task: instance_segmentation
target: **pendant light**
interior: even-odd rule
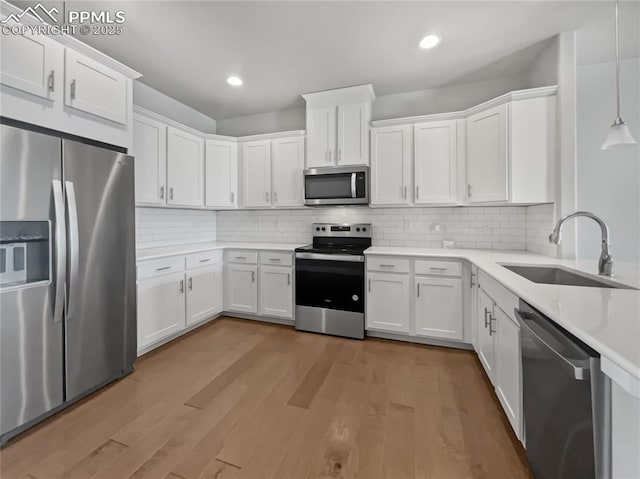
[[[619,47],[619,0],[616,0],[615,9],[615,40],[616,62],[616,93],[617,115],[614,122],[611,126],[606,139],[600,149],[607,150],[620,145],[624,145],[637,144],[630,132],[627,124],[622,119],[620,113],[620,70]]]

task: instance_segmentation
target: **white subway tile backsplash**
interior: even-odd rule
[[[136,248],[152,247],[188,243],[216,241],[216,211],[209,211],[189,210],[162,208],[136,208]]]
[[[544,204],[544,205],[527,206],[526,223],[527,250],[536,253],[554,257],[556,256],[556,246],[549,243],[548,237],[555,225],[555,204]]]

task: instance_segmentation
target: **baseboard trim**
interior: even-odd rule
[[[232,317],[242,319],[247,319],[257,321],[291,326],[295,326],[295,321],[292,319],[271,317],[263,316],[255,314],[225,311],[226,312],[221,313],[221,316]]]
[[[371,330],[365,330],[366,337],[368,337],[393,340],[421,344],[467,350],[473,351],[474,349],[472,345],[467,343],[431,338],[426,338],[394,333],[383,332]]]

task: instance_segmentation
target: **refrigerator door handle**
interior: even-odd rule
[[[73,317],[70,300],[72,291],[76,295],[79,264],[79,234],[77,206],[74,185],[72,181],[65,181],[66,198],[67,202],[68,228],[69,271],[68,278],[68,283],[66,299],[67,301],[66,305],[67,319],[71,319]]]
[[[56,276],[55,280],[54,309],[53,319],[54,323],[59,323],[62,319],[64,303],[64,290],[66,271],[66,239],[65,216],[65,209],[62,188],[62,184],[60,180],[53,180],[52,184],[54,207],[54,223],[55,265]]]

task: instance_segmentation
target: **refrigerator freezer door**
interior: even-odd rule
[[[61,141],[57,138],[8,126],[3,124],[0,128],[0,236],[9,243],[26,241],[25,282],[0,285],[0,372],[2,383],[0,389],[0,433],[3,441],[17,432],[19,428],[63,403],[63,333],[62,310],[64,281],[56,282],[57,277],[64,278],[64,214],[61,184]]]
[[[133,157],[89,145],[63,140],[64,181],[67,212],[67,292],[65,334],[67,400],[73,400],[120,376],[131,369],[136,356],[135,246],[134,193],[134,166]]]

